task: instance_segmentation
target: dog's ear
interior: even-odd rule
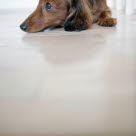
[[[91,6],[90,2],[87,0],[72,0],[70,8],[69,14],[66,20],[64,25],[64,29],[67,31],[79,31],[88,29],[91,26],[92,22],[91,7]]]

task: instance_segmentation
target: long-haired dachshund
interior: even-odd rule
[[[80,31],[85,30],[91,27],[92,24],[98,22],[98,23],[100,26],[111,27],[116,25],[117,24],[117,20],[116,19],[111,17],[111,11],[109,7],[107,5],[106,0],[40,0],[36,10],[22,23],[20,27],[23,31],[30,32],[37,32],[45,30],[47,28],[59,26],[63,26],[66,31]]]

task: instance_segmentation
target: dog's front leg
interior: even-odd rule
[[[99,19],[98,20],[98,25],[107,27],[111,27],[116,25],[117,23],[117,19],[116,18],[112,18],[111,15],[111,11],[108,6],[100,15]]]

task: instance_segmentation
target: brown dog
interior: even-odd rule
[[[111,11],[107,5],[106,0],[40,0],[37,8],[24,22],[20,27],[23,31],[30,32],[38,32],[50,27],[62,26],[67,31],[79,31],[88,29],[94,23],[98,22],[99,25],[109,27],[114,26],[117,24],[117,20],[116,19],[111,17]]]

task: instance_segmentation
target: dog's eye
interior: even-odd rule
[[[49,11],[53,9],[52,5],[51,4],[47,2],[45,7],[47,11]]]

